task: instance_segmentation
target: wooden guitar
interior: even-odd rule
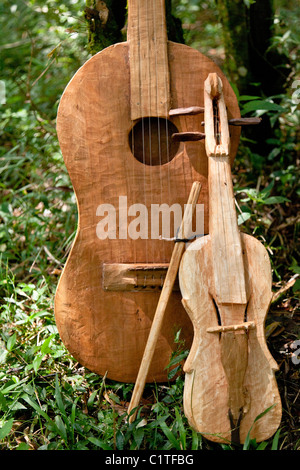
[[[194,325],[194,337],[192,347],[184,367],[185,372],[184,409],[191,426],[213,441],[242,443],[251,429],[251,437],[259,441],[267,439],[274,434],[281,421],[281,402],[274,374],[278,368],[267,347],[264,332],[264,323],[272,295],[271,267],[267,251],[261,243],[253,237],[239,232],[231,176],[229,127],[222,81],[214,72],[205,80],[204,97],[205,146],[208,159],[209,205],[209,234],[191,243],[182,258],[179,273],[180,286],[184,305]]]
[[[58,330],[65,345],[76,360],[92,371],[118,381],[131,382],[135,381],[174,244],[172,239],[176,234],[176,226],[168,232],[151,233],[151,210],[164,204],[185,206],[193,181],[199,181],[202,187],[199,203],[204,204],[204,233],[208,232],[208,194],[207,175],[208,163],[203,142],[180,142],[189,138],[194,129],[201,129],[203,100],[203,84],[209,72],[216,72],[222,79],[224,95],[229,119],[239,119],[240,115],[237,99],[226,78],[214,62],[190,47],[167,41],[164,0],[128,0],[128,41],[110,47],[96,54],[81,67],[66,87],[60,102],[57,119],[57,133],[66,166],[76,195],[78,208],[78,225],[76,237],[58,285],[55,300],[55,314]],[[166,368],[174,346],[174,338],[178,329],[189,348],[193,337],[193,324],[182,305],[180,291],[174,287],[167,308],[163,326],[146,381],[164,381],[168,378]],[[230,160],[234,159],[239,142],[240,128],[232,126]],[[195,110],[195,102],[200,108]]]

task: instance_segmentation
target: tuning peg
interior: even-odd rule
[[[258,117],[250,117],[248,118],[239,118],[231,119],[227,122],[229,122],[229,125],[236,126],[245,126],[256,125],[260,124],[260,123],[262,119]]]
[[[255,117],[251,117],[247,118],[237,118],[228,120],[228,124],[234,126],[244,126],[259,125],[262,120],[261,118]],[[203,122],[202,120],[201,125],[204,126],[204,121]]]
[[[197,106],[193,106],[191,107],[172,109],[169,111],[169,115],[170,117],[174,116],[187,115],[195,115],[200,114],[204,112],[204,108],[202,107]]]
[[[184,142],[193,141],[197,141],[201,140],[205,138],[205,134],[200,132],[183,132],[179,133],[176,133],[172,134],[172,139],[175,141]]]

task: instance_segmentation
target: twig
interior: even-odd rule
[[[272,303],[274,303],[278,300],[281,295],[289,289],[295,284],[296,280],[299,276],[299,274],[295,274],[288,282],[275,293],[273,295],[272,299]]]
[[[51,253],[46,246],[43,246],[43,248],[46,253],[50,258],[50,259],[56,263],[56,264],[61,265],[61,262],[54,257]]]

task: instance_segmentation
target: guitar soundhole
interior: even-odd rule
[[[129,134],[129,144],[132,152],[135,158],[142,163],[153,166],[158,165],[163,165],[171,161],[175,156],[181,143],[172,141],[172,133],[178,133],[177,127],[170,121],[164,118],[152,117],[146,117],[148,118],[143,118],[136,123]]]

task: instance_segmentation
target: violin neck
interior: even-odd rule
[[[230,156],[211,156],[209,159],[209,193],[210,197],[209,214],[209,231],[211,239],[216,298],[219,304],[244,304],[247,302],[246,295],[243,256],[240,233],[238,228],[231,173]]]
[[[211,240],[213,268],[216,300],[218,304],[246,304],[247,300],[246,296],[245,279],[241,239],[237,221],[231,173],[230,154],[230,141],[227,112],[223,94],[223,87],[221,79],[215,74],[210,74],[205,82],[204,102],[205,106],[205,145],[209,162],[208,173],[209,197],[209,232]]]
[[[152,116],[167,117],[170,106],[170,88],[167,46],[167,34],[165,12],[165,0],[129,0],[128,5],[128,34],[130,69],[131,119],[135,120],[140,118]]]

